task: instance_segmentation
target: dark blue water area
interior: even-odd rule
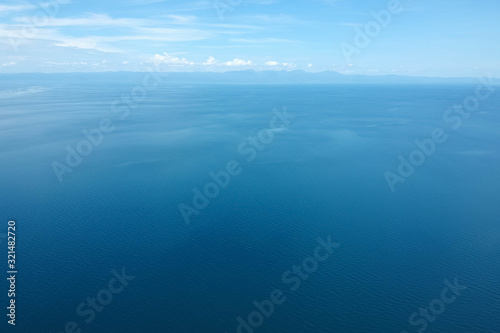
[[[273,289],[282,289],[286,298],[260,326],[252,329],[256,332],[416,332],[422,325],[411,325],[408,317],[441,297],[445,278],[468,287],[432,321],[427,320],[427,332],[500,332],[500,264],[499,148],[500,90],[493,94],[455,130],[443,117],[447,110],[475,93],[474,85],[177,85],[166,80],[125,113],[114,104],[141,84],[143,73],[127,80],[95,81],[81,75],[60,80],[22,79],[3,82],[0,97],[0,204],[2,220],[17,220],[17,332],[64,332],[66,322],[75,321],[83,332],[237,332],[237,317],[245,318],[256,309],[252,302],[268,300]],[[238,161],[242,173],[231,177],[230,183],[186,224],[178,204],[193,206],[194,191],[213,181],[209,173],[225,170],[229,161]],[[59,182],[52,165],[54,161],[65,163],[67,145],[75,149],[85,137],[82,131],[95,129],[107,117],[115,128]],[[447,137],[403,183],[397,183],[393,193],[384,175],[387,171],[397,174],[401,156],[408,160],[418,141],[431,138],[434,129],[441,128]],[[283,283],[281,275],[314,254],[318,237],[329,237],[341,246],[292,292],[293,283]],[[75,311],[80,304],[96,296],[123,267],[134,279],[88,323]],[[247,138],[258,135],[284,108],[291,118],[288,127],[274,129],[271,141],[249,162],[250,153],[240,154],[238,147],[250,148]],[[0,305],[5,309],[7,297],[1,292]]]

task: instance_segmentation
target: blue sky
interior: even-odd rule
[[[44,0],[44,2],[0,1],[0,72],[49,72],[144,71],[156,64],[166,71],[219,71],[253,69],[324,71],[331,70],[346,74],[438,76],[478,76],[488,74],[500,77],[500,0],[440,0],[400,0],[365,0],[175,0]],[[367,26],[371,28],[367,43],[355,43],[360,31],[366,33]],[[373,14],[381,12],[386,14],[377,22]],[[390,8],[398,8],[391,13]]]

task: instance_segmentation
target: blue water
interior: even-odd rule
[[[98,81],[75,76],[62,79],[26,78],[3,80],[0,95],[0,163],[1,219],[17,219],[18,303],[16,329],[2,321],[2,331],[63,333],[67,322],[75,321],[83,332],[105,333],[114,332],[237,332],[237,317],[246,318],[255,308],[252,302],[268,299],[275,288],[284,291],[286,299],[254,332],[415,332],[422,327],[409,325],[409,316],[441,296],[445,278],[468,287],[428,326],[427,332],[500,332],[500,205],[500,144],[500,90],[488,99],[455,131],[442,118],[447,109],[475,92],[476,85],[176,85],[167,81],[150,92],[123,121],[110,105],[141,82],[140,74],[125,80]],[[414,141],[430,138],[434,128],[442,128],[450,137],[392,193],[384,177],[385,171],[397,172],[399,154],[407,158],[416,147]],[[224,170],[228,161],[237,160],[242,170],[187,226],[177,206],[182,203],[192,205],[193,188],[201,188],[211,180],[208,172]],[[81,130],[97,128],[103,118],[111,118],[115,130],[60,182],[51,165],[55,160],[64,163],[67,145],[75,148],[84,137]],[[314,253],[318,237],[328,237],[341,245],[295,292],[282,281],[282,274]],[[108,286],[113,270],[123,270],[136,277],[88,324],[76,311],[78,305]],[[274,139],[249,163],[238,151],[238,145],[268,126],[274,111],[285,109],[291,117],[290,126],[273,131]],[[1,291],[0,305],[4,310],[8,299]]]

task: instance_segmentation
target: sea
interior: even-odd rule
[[[367,333],[468,333],[500,333],[500,88],[478,84],[263,84],[156,81],[145,72],[126,76],[73,74],[61,75],[0,75],[0,246],[3,260],[0,299],[2,332],[43,333],[151,333],[155,332],[202,333]],[[12,219],[16,224],[16,325],[8,324],[7,224]]]

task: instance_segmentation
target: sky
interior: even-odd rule
[[[344,74],[434,76],[445,77],[493,75],[500,78],[500,0],[232,0],[61,0],[23,1],[0,1],[0,73],[43,72],[145,71],[153,67],[163,71],[192,71],[275,70],[335,71]]]

